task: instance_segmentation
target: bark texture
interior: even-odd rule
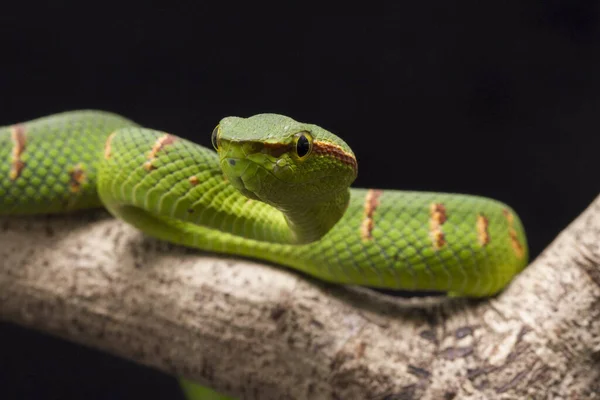
[[[204,254],[155,241],[103,212],[58,217],[0,218],[0,318],[82,343],[207,385],[243,399],[449,399],[600,399],[600,196],[500,296],[482,301],[451,299],[398,299],[363,289],[327,285],[286,270],[264,264]]]

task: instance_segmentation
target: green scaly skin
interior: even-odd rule
[[[457,296],[479,297],[493,295],[503,288],[527,264],[527,246],[524,230],[518,217],[507,205],[494,200],[468,195],[387,190],[380,191],[376,207],[372,207],[370,236],[365,235],[366,204],[376,191],[364,189],[351,189],[347,209],[337,224],[319,240],[304,244],[286,244],[293,240],[284,216],[268,204],[246,198],[223,176],[218,155],[213,151],[174,136],[151,157],[152,150],[166,133],[142,128],[131,121],[110,113],[94,111],[75,111],[42,118],[0,130],[0,214],[60,213],[78,209],[104,206],[113,214],[152,236],[175,243],[211,251],[262,259],[293,268],[329,282],[393,289],[442,291]],[[244,132],[269,130],[269,140],[285,142],[286,136],[276,131],[281,124],[291,125],[290,131],[308,130],[319,140],[336,144],[347,152],[351,152],[342,140],[315,125],[302,124],[282,116],[260,115],[247,119],[225,118],[221,124],[222,135],[240,135]],[[11,167],[15,165],[15,130],[24,135],[24,145],[18,159],[24,164],[17,179],[10,179]],[[309,154],[314,158],[313,166],[333,164],[333,171],[338,173],[348,165],[328,155]],[[479,216],[486,217],[488,242],[482,246],[477,226]],[[434,229],[433,205],[443,205],[445,220]],[[248,141],[267,140],[266,137],[246,138],[237,143],[230,137],[224,137],[238,149]],[[84,171],[78,190],[73,188],[73,171]],[[436,233],[443,233],[443,245],[436,248],[434,244]],[[339,180],[350,183],[354,177],[340,176]],[[319,180],[329,185],[333,183],[319,175]],[[521,252],[515,251],[515,242],[521,247]],[[306,198],[296,206],[302,209]],[[313,218],[309,212],[303,219]]]
[[[498,293],[527,264],[528,251],[524,230],[517,215],[506,205],[491,199],[467,195],[387,190],[347,189],[356,176],[354,154],[343,141],[318,126],[300,123],[283,116],[264,114],[245,119],[226,117],[216,130],[220,154],[180,138],[144,128],[120,116],[100,111],[75,111],[55,115],[0,129],[0,215],[59,213],[104,206],[113,214],[148,234],[174,243],[206,250],[267,260],[302,271],[325,281],[392,289],[441,291],[453,296],[483,297]],[[311,152],[302,160],[296,153],[294,133],[309,132],[313,139]],[[199,398],[202,389],[189,382],[181,380],[189,398]],[[323,152],[324,147],[338,151]]]

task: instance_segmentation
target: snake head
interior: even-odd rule
[[[357,176],[357,165],[355,156],[349,146],[340,138],[316,125],[301,123],[283,115],[271,114],[260,114],[248,118],[230,117],[224,118],[213,132],[212,142],[219,155],[221,167],[229,182],[243,194],[250,198],[260,200],[282,210],[299,205],[319,201],[347,190]]]

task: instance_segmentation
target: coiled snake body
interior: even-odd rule
[[[527,263],[528,252],[524,230],[518,217],[510,207],[495,200],[467,195],[372,189],[347,189],[356,176],[357,166],[353,152],[342,140],[318,126],[301,123],[280,115],[262,114],[245,119],[233,117],[223,119],[212,135],[218,153],[167,133],[146,129],[118,115],[99,111],[72,111],[0,128],[0,214],[60,213],[80,209],[104,206],[115,216],[160,239],[205,250],[263,259],[296,269],[325,281],[393,289],[442,291],[457,296],[489,296],[501,290]]]

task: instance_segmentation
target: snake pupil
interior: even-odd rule
[[[301,134],[297,139],[296,148],[297,155],[301,158],[304,157],[310,152],[311,148],[311,144],[309,140],[306,136],[305,134]]]
[[[211,141],[214,148],[218,151],[219,147],[219,142],[218,138],[219,130],[219,125],[217,125],[214,129],[211,135]]]

